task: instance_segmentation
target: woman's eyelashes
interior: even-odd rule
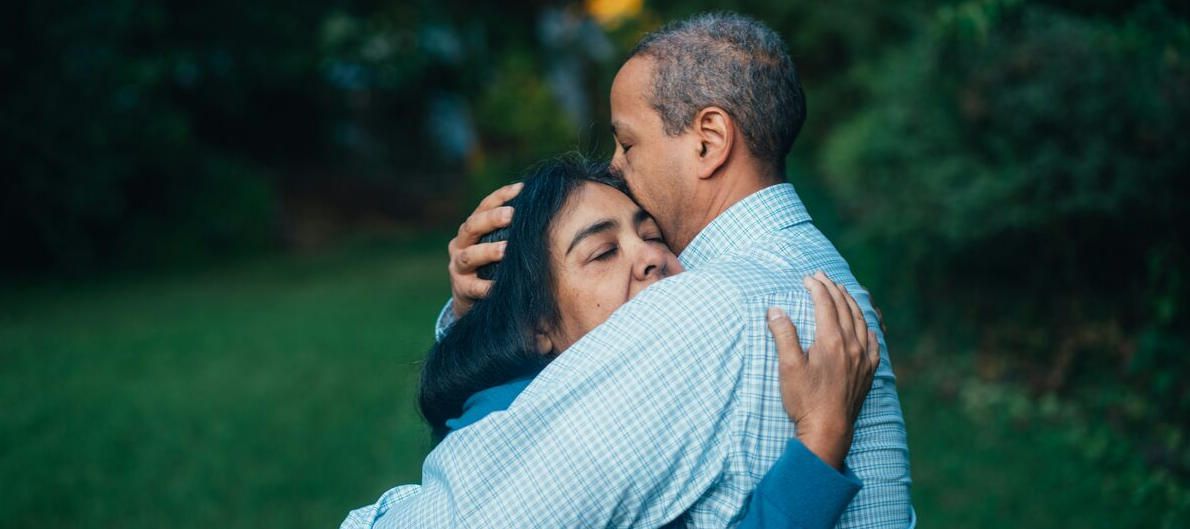
[[[660,231],[655,225],[649,225],[653,222],[651,220],[646,222],[639,233],[639,236],[643,241],[655,243],[660,243],[664,244],[665,242]]]
[[[596,252],[596,253],[592,260],[595,261],[606,261],[610,259],[615,256],[618,250],[618,245],[611,245],[611,246],[603,248]]]
[[[590,255],[588,262],[603,262],[610,261],[618,255],[621,248],[619,242],[605,241],[593,251]],[[645,229],[648,230],[640,232],[633,237],[632,235],[627,235],[629,241],[639,240],[648,243],[665,245],[664,239],[660,232]]]

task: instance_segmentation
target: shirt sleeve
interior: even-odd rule
[[[371,529],[374,523],[391,508],[403,499],[413,496],[420,491],[420,485],[400,485],[387,491],[373,504],[351,511],[341,524],[340,529]]]
[[[748,509],[739,529],[769,529],[786,528],[809,529],[830,529],[835,527],[847,506],[861,488],[860,480],[847,468],[842,473],[828,465],[811,452],[798,439],[790,439],[782,455],[759,483],[750,500]]]
[[[915,527],[916,519],[910,497],[911,477],[906,430],[886,342],[868,293],[852,280],[847,286],[863,312],[869,327],[875,331],[881,347],[881,362],[876,371],[872,385],[856,421],[852,446],[844,462],[862,482],[863,486],[842,516],[839,525],[840,529],[873,529]]]
[[[481,527],[609,527],[660,526],[682,514],[714,484],[727,462],[733,389],[742,364],[740,349],[743,325],[738,294],[692,271],[654,284],[551,363],[507,410],[447,436],[424,461],[421,490],[380,516],[375,526],[388,528]],[[710,299],[709,303],[680,303],[684,299]]]
[[[445,335],[450,326],[454,323],[455,319],[453,308],[453,300],[449,297],[440,312],[435,324],[435,341],[440,341]]]

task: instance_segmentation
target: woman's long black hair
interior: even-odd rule
[[[418,399],[421,412],[431,427],[435,441],[441,440],[447,432],[445,421],[461,415],[464,401],[475,392],[536,373],[551,359],[535,350],[537,331],[557,325],[559,320],[551,262],[549,233],[552,222],[574,192],[587,182],[596,182],[627,192],[621,181],[611,176],[606,163],[590,162],[575,154],[543,161],[528,170],[522,190],[507,204],[515,208],[511,225],[484,237],[483,242],[508,241],[503,260],[479,269],[479,277],[494,281],[487,297],[476,302],[467,313],[452,325],[442,339],[430,349],[422,369]]]

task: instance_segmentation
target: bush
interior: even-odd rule
[[[1190,370],[1186,316],[1187,223],[1185,167],[1190,167],[1190,144],[1184,131],[1190,120],[1190,26],[1153,1],[1110,21],[1021,2],[987,0],[942,7],[917,39],[897,53],[856,71],[871,88],[870,105],[830,135],[821,163],[827,185],[854,225],[848,246],[884,256],[868,271],[900,307],[916,307],[911,323],[975,351],[975,367],[982,378],[1023,383],[1034,392],[1068,394],[1135,440],[1148,461],[1183,477],[1190,471],[1190,449],[1184,439],[1190,419],[1190,391],[1175,375]]]

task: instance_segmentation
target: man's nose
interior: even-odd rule
[[[613,176],[622,177],[622,154],[618,147],[613,154],[611,161],[609,163],[609,169]]]

